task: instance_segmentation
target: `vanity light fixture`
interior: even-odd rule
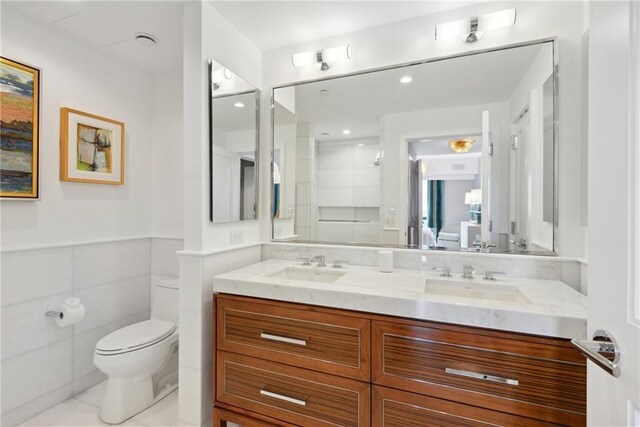
[[[311,65],[315,64],[318,65],[320,69],[324,71],[328,70],[333,62],[347,60],[351,58],[351,49],[350,45],[345,45],[343,46],[336,47],[315,51],[310,51],[293,54],[291,58],[294,66],[298,67]]]
[[[459,154],[462,153],[468,153],[475,141],[475,139],[467,138],[461,139],[454,139],[449,141],[449,145],[452,151]]]
[[[475,16],[470,18],[436,25],[435,32],[435,37],[436,41],[454,37],[460,37],[465,43],[473,43],[479,40],[483,35],[485,31],[502,28],[509,26],[515,25],[516,19],[516,9],[513,8],[478,16]]]
[[[244,103],[240,102],[236,102],[234,105],[234,107],[239,108],[244,108]]]
[[[233,78],[233,74],[228,68],[224,68],[216,71],[212,71],[212,76],[211,80],[213,85],[213,89],[216,90],[220,87],[220,84],[226,80],[230,80]]]
[[[345,135],[347,135],[351,134],[351,131],[349,129],[346,129],[341,132]]]
[[[400,82],[404,84],[408,84],[409,83],[413,80],[411,76],[403,76],[402,78],[401,76]]]

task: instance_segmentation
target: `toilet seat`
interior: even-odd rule
[[[139,350],[157,343],[172,335],[177,330],[177,325],[171,322],[155,319],[150,319],[120,329],[102,338],[96,345],[96,354],[103,355],[116,355]]]

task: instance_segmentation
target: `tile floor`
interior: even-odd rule
[[[99,416],[102,400],[106,385],[106,381],[91,388],[24,422],[18,427],[94,427],[109,426],[100,420]],[[180,427],[181,425],[178,420],[178,391],[174,391],[166,397],[141,413],[119,425],[129,427],[133,426],[140,427]]]

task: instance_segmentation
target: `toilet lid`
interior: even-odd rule
[[[171,322],[155,319],[151,319],[124,327],[102,338],[96,345],[96,351],[103,353],[125,352],[148,346],[157,342],[161,341],[170,335],[177,329],[177,325]]]

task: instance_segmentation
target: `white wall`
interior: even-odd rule
[[[181,76],[171,73],[154,77],[132,68],[53,28],[34,21],[3,5],[1,27],[2,55],[41,67],[40,180],[42,200],[30,202],[2,201],[2,254],[2,425],[12,426],[107,378],[93,363],[95,344],[99,339],[119,328],[149,318],[151,295],[156,280],[177,275],[176,250],[182,246],[182,240],[150,239],[151,232],[161,236],[182,237],[181,122]],[[125,185],[119,186],[59,182],[59,110],[63,105],[123,121],[126,127],[125,154]],[[54,309],[68,296],[80,297],[86,308],[86,318],[74,327],[58,328],[43,312]]]
[[[254,242],[259,240],[260,221],[252,221],[237,223],[213,224],[209,222],[209,134],[208,59],[214,59],[224,65],[252,85],[260,89],[262,85],[261,51],[255,46],[226,20],[208,3],[189,3],[185,4],[184,33],[183,103],[184,131],[184,186],[185,248],[189,250],[202,251],[230,245],[230,232],[241,231],[243,235],[242,243]]]
[[[213,276],[260,260],[260,250],[240,245],[235,252],[226,252],[231,245],[231,234],[241,235],[236,243],[258,242],[260,235],[260,220],[220,224],[209,223],[209,132],[208,59],[214,59],[223,64],[259,90],[262,86],[261,52],[207,2],[187,2],[184,7],[183,98],[183,117],[184,153],[183,163],[185,251],[180,258],[180,413],[181,425],[204,425],[210,423],[212,398],[211,391],[211,327],[212,295],[211,280]],[[260,153],[262,161],[259,168],[262,176],[269,152],[263,148]],[[262,181],[261,197],[268,202],[268,186]],[[217,250],[223,251],[218,254],[210,254]]]
[[[151,211],[151,234],[155,237],[183,238],[183,232],[183,165],[182,86],[182,70],[160,74],[154,77],[152,121],[152,145],[151,192],[152,196]]]
[[[444,198],[443,202],[444,218],[444,222],[442,231],[456,233],[460,234],[460,223],[464,221],[469,221],[469,205],[464,204],[465,193],[470,191],[475,188],[475,184],[473,180],[445,180],[444,187]]]
[[[2,201],[1,240],[3,249],[95,241],[136,236],[148,236],[151,231],[150,216],[151,208],[152,130],[151,123],[153,92],[153,81],[148,74],[131,68],[76,40],[33,21],[8,7],[2,7],[2,55],[41,68],[40,171],[41,200],[32,202]],[[61,107],[69,107],[125,122],[125,185],[119,186],[66,182],[59,181],[59,132]]]
[[[559,246],[562,256],[583,256],[583,229],[580,224],[580,187],[580,141],[580,48],[583,20],[583,2],[544,2],[508,1],[504,2],[484,2],[467,7],[387,25],[277,49],[265,52],[263,66],[263,84],[265,91],[270,91],[273,86],[404,63],[424,59],[444,57],[461,53],[552,37],[557,37],[559,66],[559,115],[560,119],[559,150],[560,171],[559,184],[560,199],[559,210]],[[462,43],[456,38],[435,43],[433,35],[436,24],[503,9],[516,6],[518,16],[516,25],[509,28],[487,32],[479,42],[469,45]],[[353,51],[353,60],[334,64],[330,70],[323,72],[313,67],[296,68],[291,66],[290,57],[292,53],[350,43]],[[263,144],[270,146],[270,118],[263,115],[262,130],[264,137]],[[263,238],[268,238],[269,223],[267,217],[264,221]],[[263,111],[269,111],[268,97],[263,97]]]

